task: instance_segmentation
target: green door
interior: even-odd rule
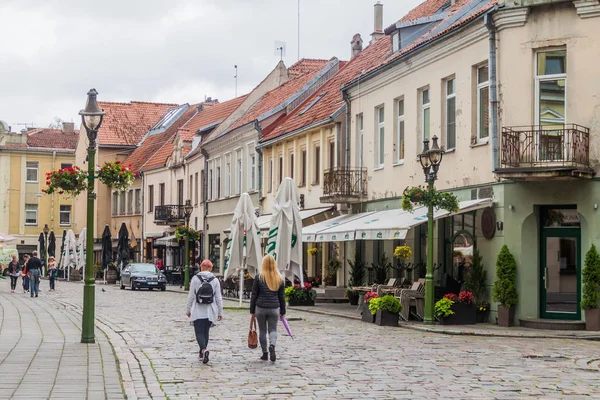
[[[542,318],[572,320],[581,320],[580,302],[581,284],[581,250],[580,229],[563,227],[557,228],[546,227],[542,228],[541,237],[540,274],[541,290],[540,313]]]

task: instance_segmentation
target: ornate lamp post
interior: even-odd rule
[[[45,224],[45,225],[43,229],[44,239],[44,267],[43,276],[46,276],[48,268],[47,266],[48,260],[48,239],[49,229],[48,224]]]
[[[86,130],[89,144],[88,147],[88,177],[87,200],[86,263],[84,277],[84,290],[81,343],[95,343],[94,329],[95,311],[95,283],[93,267],[94,241],[93,242],[94,232],[94,202],[96,195],[94,192],[95,186],[94,182],[96,145],[97,133],[101,125],[105,112],[98,106],[96,98],[98,93],[94,88],[87,93],[88,97],[85,108],[78,113],[82,116],[82,122]]]
[[[428,209],[427,261],[426,272],[424,321],[430,323],[434,322],[434,293],[433,270],[434,227],[434,208],[433,204],[429,204]],[[428,184],[428,189],[430,193],[434,188],[434,183],[437,178],[437,173],[444,154],[444,150],[440,149],[438,145],[438,137],[433,135],[431,148],[429,148],[429,140],[424,140],[423,143],[424,144],[423,151],[418,157],[423,169],[425,176],[425,180]]]
[[[189,248],[189,237],[190,236],[186,235],[185,240],[185,265],[184,286],[185,290],[189,290],[190,284],[190,271]],[[184,214],[186,225],[186,227],[189,231],[189,223],[190,217],[193,211],[193,207],[189,198],[184,205]]]

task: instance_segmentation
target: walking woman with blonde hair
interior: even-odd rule
[[[284,290],[285,282],[277,267],[276,262],[272,255],[266,255],[262,261],[261,273],[256,276],[253,284],[250,308],[250,313],[257,321],[259,329],[259,340],[262,351],[261,361],[269,359],[273,362],[277,361],[275,349],[277,338],[277,323],[280,317],[284,316],[286,312],[285,303]],[[267,331],[269,338],[269,345],[267,349]]]

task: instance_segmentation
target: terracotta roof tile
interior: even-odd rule
[[[28,147],[45,148],[61,149],[76,150],[79,132],[77,129],[72,133],[65,133],[60,129],[41,128],[37,129],[31,130],[26,133],[28,135],[27,142]]]
[[[314,72],[315,70],[319,70],[323,68],[328,61],[329,60],[315,59],[311,59],[303,58],[298,61],[288,68],[288,74],[295,76],[302,75],[308,73]]]
[[[197,130],[212,124],[218,123],[231,114],[245,99],[248,95],[245,95],[220,103],[215,104],[207,107],[203,107],[199,112],[182,127],[190,131],[195,134]]]
[[[131,146],[136,145],[153,125],[164,115],[167,110],[178,106],[177,104],[159,103],[133,101],[128,103],[106,102],[98,102],[100,106],[107,113],[104,117],[102,125],[98,133],[98,140],[100,145],[116,145]]]

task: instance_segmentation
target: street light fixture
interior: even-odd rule
[[[87,199],[86,262],[84,276],[84,290],[82,324],[81,343],[95,343],[94,329],[95,311],[95,286],[93,258],[94,250],[94,243],[93,239],[94,235],[94,201],[96,196],[94,192],[95,186],[94,178],[95,170],[95,159],[97,134],[102,122],[105,113],[99,106],[96,99],[98,93],[95,89],[91,89],[87,94],[88,98],[85,108],[78,113],[82,116],[82,123],[85,127],[88,139],[88,180]]]
[[[189,249],[189,237],[186,233],[185,242],[185,265],[186,263],[185,269],[184,286],[185,290],[189,290],[190,282],[190,272]],[[189,198],[185,203],[184,208],[183,206],[186,225],[187,230],[189,230],[189,225],[190,217],[193,211],[193,207]]]
[[[44,272],[43,270],[44,276],[45,276],[47,272],[48,254],[48,239],[49,229],[48,224],[45,224],[44,229],[43,227],[44,241]]]
[[[433,203],[429,202],[428,209],[427,260],[425,290],[425,300],[424,321],[427,323],[434,323],[434,292],[433,269],[434,228],[434,217]],[[418,157],[425,175],[425,180],[428,184],[428,189],[431,193],[434,189],[434,183],[437,178],[437,174],[445,151],[438,146],[438,140],[437,136],[433,136],[431,149],[429,146],[429,140],[424,140],[423,143],[424,144],[423,151]]]

